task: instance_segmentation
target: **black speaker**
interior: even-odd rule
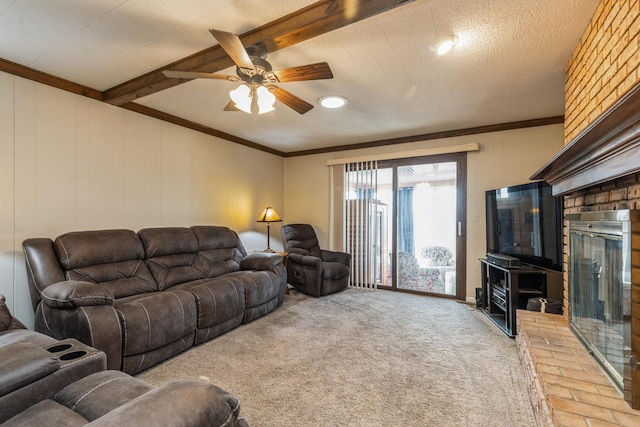
[[[476,302],[476,306],[477,308],[481,308],[484,306],[483,301],[483,292],[482,288],[476,288],[475,290]]]

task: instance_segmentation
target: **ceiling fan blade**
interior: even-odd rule
[[[199,78],[227,80],[236,82],[241,80],[238,77],[224,74],[219,74],[202,72],[182,71],[168,70],[164,70],[163,73],[166,77],[171,78],[194,79]]]
[[[328,63],[323,62],[273,71],[274,74],[279,82],[289,82],[324,79],[332,79],[333,75]]]
[[[270,89],[275,96],[277,100],[286,105],[300,114],[304,114],[315,107],[295,95],[281,88],[272,85],[269,89]]]
[[[223,111],[242,111],[236,107],[234,101],[229,101],[225,107],[224,107]]]
[[[255,72],[255,67],[238,36],[233,33],[213,29],[209,29],[210,32],[224,50],[231,58],[236,65],[242,69]]]

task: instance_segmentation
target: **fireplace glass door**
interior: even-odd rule
[[[569,221],[569,239],[570,261],[569,272],[571,315],[571,326],[600,363],[616,385],[622,392],[625,373],[625,360],[629,355],[629,348],[625,346],[625,336],[630,330],[630,283],[628,270],[629,262],[628,235],[624,231],[625,222],[617,221]]]

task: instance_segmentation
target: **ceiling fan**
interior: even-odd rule
[[[303,114],[312,109],[312,105],[288,91],[275,85],[281,83],[334,78],[329,65],[325,62],[316,63],[289,68],[274,71],[270,63],[266,60],[267,54],[263,45],[259,44],[245,48],[237,35],[233,33],[212,29],[209,31],[236,65],[236,76],[231,75],[201,72],[166,70],[162,72],[166,77],[173,78],[193,79],[200,78],[225,80],[235,82],[243,82],[238,88],[230,92],[231,100],[223,110],[228,111],[243,111],[250,113],[257,110],[260,114],[273,110],[273,103],[277,100],[299,113]]]

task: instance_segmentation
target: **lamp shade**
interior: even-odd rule
[[[268,90],[265,86],[259,86],[256,92],[257,98],[257,102],[259,109],[259,114],[263,114],[274,110],[273,106],[276,100],[275,95]]]
[[[257,222],[268,222],[266,223],[275,222],[281,222],[282,220],[275,210],[271,207],[266,207],[259,216],[257,220]]]
[[[245,84],[243,84],[234,90],[230,91],[230,96],[234,103],[237,108],[247,113],[251,113],[251,106],[252,100],[250,87]]]

